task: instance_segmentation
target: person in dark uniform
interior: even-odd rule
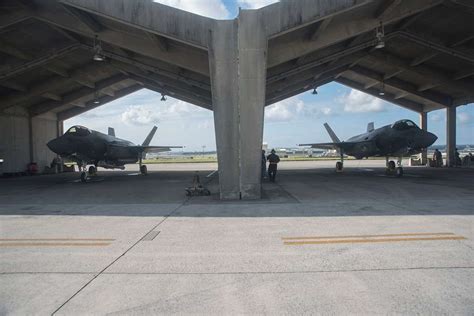
[[[442,167],[443,165],[442,153],[437,149],[436,149],[434,153],[435,166],[438,167]]]
[[[277,156],[274,149],[272,149],[270,155],[268,155],[267,159],[269,163],[268,170],[270,181],[275,182],[275,179],[277,171],[277,164],[279,163],[280,159],[278,155]]]
[[[261,165],[261,178],[264,179],[266,178],[266,161],[265,150],[262,150]]]

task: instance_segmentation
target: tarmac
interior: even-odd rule
[[[305,162],[281,162],[276,184],[264,181],[261,201],[222,201],[218,200],[216,164],[174,164],[148,165],[148,176],[139,175],[135,165],[124,171],[102,171],[88,183],[81,183],[76,173],[0,179],[0,314],[24,315],[119,314],[449,314],[472,315],[474,308],[474,169],[450,168],[405,167],[405,175],[401,178],[385,175],[383,160],[346,161],[344,173],[335,173],[333,161]],[[184,195],[185,187],[190,186],[196,170],[213,195],[189,198]]]

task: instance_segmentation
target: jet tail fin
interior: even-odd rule
[[[143,146],[149,146],[150,143],[157,129],[157,126],[154,126],[144,141],[142,145]]]
[[[334,143],[339,143],[341,142],[334,132],[328,124],[329,123],[324,123],[324,127],[325,127],[330,137]]]
[[[374,130],[374,122],[370,122],[369,124],[368,122],[367,128],[367,132],[370,132]]]
[[[108,127],[108,135],[111,136],[115,137],[115,132],[114,128],[110,127]]]

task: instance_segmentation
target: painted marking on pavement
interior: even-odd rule
[[[41,247],[45,246],[50,247],[50,246],[57,247],[65,247],[63,246],[69,247],[80,246],[78,247],[103,246],[108,246],[112,243],[89,243],[91,242],[83,243],[68,243],[46,242],[10,242],[8,243],[0,243],[0,247],[32,247],[41,246]]]
[[[296,245],[317,244],[327,244],[350,243],[366,243],[389,242],[396,242],[411,241],[448,240],[463,240],[467,238],[460,236],[454,236],[452,237],[433,237],[397,238],[372,239],[354,239],[332,240],[306,241],[302,241],[284,242],[285,245]]]
[[[93,238],[13,238],[1,239],[0,237],[0,241],[113,241],[116,239],[111,239],[101,238],[97,239]]]
[[[409,233],[389,234],[367,235],[356,235],[334,236],[312,236],[290,237],[283,237],[282,240],[284,245],[297,245],[320,244],[358,243],[369,243],[392,242],[417,241],[442,240],[462,240],[467,238],[462,236],[458,236],[450,232],[437,232],[435,233]]]
[[[299,237],[282,237],[282,240],[294,240],[315,239],[329,239],[352,238],[361,238],[384,237],[390,237],[413,236],[422,236],[451,235],[455,235],[454,233],[446,232],[441,232],[439,233],[410,233],[390,234],[368,235],[358,235],[336,236],[321,236]]]

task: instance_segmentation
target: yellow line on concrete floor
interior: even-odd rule
[[[456,235],[453,233],[446,232],[442,232],[440,233],[412,233],[390,234],[368,235],[358,235],[336,236],[330,236],[296,237],[282,237],[282,240],[304,240],[311,239],[309,240],[318,239],[329,239],[352,238],[360,238],[383,237],[400,237],[405,236],[403,237],[410,236],[427,236],[450,235]]]
[[[2,239],[0,237],[0,241],[7,241],[5,242],[14,241],[113,241],[116,239],[104,239],[98,238],[100,239],[84,238],[33,238],[35,239],[29,238],[14,238],[8,239],[10,238]]]
[[[285,241],[284,244],[287,245],[299,245],[320,244],[328,244],[351,243],[367,243],[390,242],[416,241],[451,240],[463,240],[467,238],[460,236],[453,236],[451,237],[432,237],[398,238],[394,238],[372,239],[353,239],[331,240],[307,241]]]
[[[69,246],[76,247],[74,246],[83,247],[109,246],[111,243],[68,243],[46,242],[27,242],[29,243],[23,242],[11,242],[7,243],[0,243],[0,247],[34,247],[38,246],[43,247],[43,246],[50,247],[71,247]]]

